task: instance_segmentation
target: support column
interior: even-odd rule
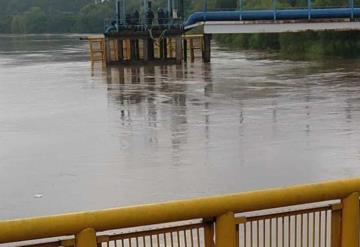
[[[183,51],[184,55],[183,53],[184,58],[183,56],[185,62],[187,62],[187,40],[185,37],[183,40]]]
[[[143,39],[143,57],[144,61],[148,61],[149,60],[149,56],[148,45],[149,44],[148,39]]]
[[[204,34],[203,41],[203,48],[202,52],[203,58],[203,62],[208,63],[211,61],[211,35],[209,34]]]
[[[111,61],[111,49],[110,40],[109,38],[105,38],[105,52],[104,50],[105,58],[105,64],[109,64]]]
[[[359,203],[359,192],[354,192],[342,200],[342,218],[341,241],[341,247],[359,247],[359,229],[360,223],[359,225],[360,220]]]
[[[97,247],[97,243],[96,234],[95,230],[91,228],[87,228],[76,234],[75,239],[75,246],[78,247]]]
[[[214,239],[214,223],[212,222],[207,222],[205,226],[204,227],[204,239],[205,247],[213,247],[215,246]]]
[[[216,218],[216,247],[235,247],[236,245],[236,235],[235,220],[234,213],[230,212],[228,212]]]
[[[121,39],[117,39],[117,45],[118,57],[118,61],[122,61],[124,57],[123,54],[123,40]]]
[[[168,41],[168,52],[169,58],[172,58],[173,56],[173,44],[171,43],[173,43],[171,38],[169,38]]]
[[[136,40],[132,39],[130,41],[130,56],[131,60],[136,60],[137,56],[136,45]]]
[[[136,56],[136,60],[139,60],[140,58],[140,50],[139,43],[139,39],[136,39],[135,42]]]
[[[149,61],[154,59],[154,44],[152,39],[147,39],[147,38],[143,40],[143,51],[144,61]]]
[[[194,62],[195,60],[194,44],[194,42],[193,38],[190,38],[190,45],[189,43],[190,47],[190,54],[191,62]],[[201,40],[200,42],[202,42]]]
[[[160,59],[162,59],[166,58],[165,55],[164,40],[165,39],[163,39],[159,41],[159,44],[160,48],[159,46],[160,50]]]
[[[178,37],[176,37],[176,45],[175,49],[176,55],[176,62],[177,64],[181,64],[182,62],[183,56],[182,37],[180,36]]]
[[[335,204],[337,205],[333,205],[331,211],[331,247],[340,247],[341,245],[341,222],[342,210],[341,212],[342,206],[341,204]]]
[[[164,59],[167,59],[168,55],[167,48],[167,40],[165,37],[163,40],[163,45],[164,55]]]

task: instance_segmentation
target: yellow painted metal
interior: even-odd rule
[[[239,226],[237,223],[235,226],[235,246],[238,247],[240,246],[240,231]]]
[[[341,245],[341,209],[340,209],[333,207],[331,211],[331,247],[340,247]]]
[[[76,234],[75,239],[75,246],[78,247],[97,247],[97,243],[96,234],[95,230],[91,228],[87,228]]]
[[[359,222],[360,218],[359,207],[359,192],[354,192],[349,195],[342,200],[342,206],[343,204],[342,213],[342,220],[341,243],[341,247],[359,247],[359,226],[360,226]]]
[[[210,218],[221,215],[230,211],[235,213],[265,209],[307,203],[317,202],[335,199],[343,198],[354,192],[360,191],[360,178],[353,178],[351,179],[341,180],[279,188],[248,192],[237,193],[224,195],[161,203],[94,211],[83,212],[24,219],[0,221],[0,243],[69,235],[79,232],[88,227],[100,231],[136,226],[146,225],[191,219],[200,218]],[[348,198],[344,200],[344,215],[349,222],[355,222],[350,218],[349,205],[353,205]],[[358,194],[353,194],[354,199]]]
[[[211,223],[207,223],[204,228],[204,231],[205,247],[213,247],[215,246],[214,239],[214,225],[211,221]]]
[[[102,61],[104,61],[105,57],[105,44],[104,46],[105,39],[104,37],[100,37],[96,36],[94,37],[90,37],[82,38],[82,40],[88,40],[89,44],[90,52],[90,56],[91,62]]]
[[[215,236],[216,240],[215,246],[218,247],[235,247],[236,243],[236,233],[235,220],[234,213],[232,212],[228,212],[218,217],[217,216],[215,225],[216,231],[215,230],[216,238]]]
[[[173,44],[174,40],[170,38],[169,37],[167,44],[168,42],[168,55],[170,58],[174,57],[173,54],[174,50],[174,46]]]

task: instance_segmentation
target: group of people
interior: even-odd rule
[[[157,13],[157,21],[160,26],[162,26],[168,24],[169,20],[169,14],[167,10],[164,11],[162,8],[158,8]],[[148,26],[152,26],[155,18],[155,15],[153,11],[151,6],[151,2],[149,2],[149,4],[145,14],[145,24]],[[140,21],[139,20],[139,13],[136,9],[135,12],[131,15],[132,14],[128,14],[126,17],[126,23],[129,25],[138,25]]]
[[[138,10],[136,10],[132,13],[130,13],[126,14],[125,18],[125,22],[126,26],[121,27],[123,28],[128,29],[137,29],[141,28],[140,14]],[[169,15],[168,11],[161,8],[158,8],[157,13],[157,20],[159,27],[163,27],[169,23]],[[148,2],[148,7],[145,13],[145,17],[144,24],[148,27],[149,27],[153,26],[155,15],[154,11],[152,9],[151,2]],[[113,32],[117,30],[116,25],[116,21],[113,21],[110,26],[107,27],[105,31],[106,33]]]

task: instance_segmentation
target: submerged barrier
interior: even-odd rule
[[[24,246],[75,246],[79,247],[112,246],[140,246],[144,247],[177,246],[233,247],[238,246],[246,247],[253,246],[304,246],[359,247],[359,226],[360,218],[359,204],[360,178],[347,179],[279,188],[183,200],[161,203],[57,215],[33,218],[0,221],[0,243],[7,243],[34,240],[38,241],[46,238],[61,237],[61,240],[20,244]],[[105,231],[126,229],[127,233],[100,234]],[[162,224],[146,230],[138,228],[154,224]],[[163,225],[176,221],[176,225]],[[198,222],[187,222],[192,219]],[[137,227],[136,231],[130,227]]]

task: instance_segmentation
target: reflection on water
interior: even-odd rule
[[[20,217],[159,201],[277,186],[355,175],[359,175],[360,105],[359,60],[341,60],[310,62],[282,61],[255,52],[231,52],[214,47],[213,60],[210,65],[196,63],[182,66],[112,67],[104,70],[99,66],[91,67],[87,60],[87,45],[77,40],[78,36],[50,35],[44,36],[0,36],[0,166],[1,196],[0,218]]]

